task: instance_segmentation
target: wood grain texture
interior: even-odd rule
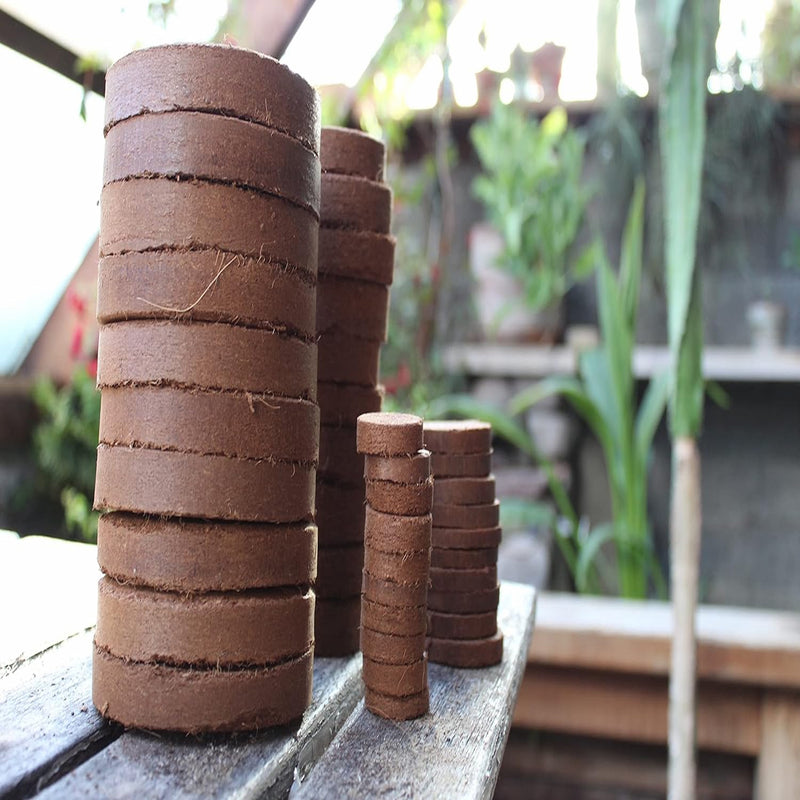
[[[102,720],[91,701],[91,631],[73,637],[41,654],[22,663],[16,670],[6,672],[0,679],[0,798],[26,797],[117,736],[122,730]]]
[[[178,800],[222,798],[284,798],[289,791],[295,772],[302,775],[325,750],[362,695],[360,675],[361,658],[357,656],[340,659],[317,659],[314,666],[314,698],[301,724],[252,735],[191,737],[134,731],[127,733],[36,797],[64,800],[92,797],[119,800],[123,798]]]
[[[533,623],[534,591],[532,587],[504,582],[501,590],[499,622],[505,636],[506,650],[502,664],[487,669],[463,670],[437,665],[429,666],[430,714],[416,720],[396,724],[372,715],[360,704],[306,780],[292,788],[292,800],[377,797],[386,798],[430,797],[443,798],[487,798],[492,796],[510,724],[510,720],[524,666]]]
[[[792,798],[800,797],[800,697],[795,693],[769,692],[764,695],[763,708],[763,733],[760,756],[758,762],[754,790],[755,800],[768,800],[781,797]]]

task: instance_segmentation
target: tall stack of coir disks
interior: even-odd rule
[[[495,481],[491,474],[492,454],[490,424],[473,420],[459,421],[425,421],[424,426],[424,442],[431,455],[434,490],[430,586],[428,594],[428,656],[430,661],[457,667],[478,667],[494,665],[502,660],[503,638],[497,627],[497,611],[499,596],[496,562],[501,535],[499,524],[499,504],[495,497]]]
[[[320,462],[317,483],[317,523],[319,530],[319,557],[317,581],[316,654],[324,656],[340,656],[358,651],[361,579],[363,562],[364,510],[363,458],[356,452],[356,419],[361,413],[379,411],[382,398],[378,380],[380,346],[386,339],[389,295],[394,259],[394,240],[389,234],[391,222],[391,192],[383,181],[385,151],[382,143],[358,131],[332,127],[322,129],[321,146],[322,187],[317,320],[319,347]]]
[[[358,418],[358,451],[365,454],[366,510],[361,636],[366,707],[375,714],[397,720],[414,718],[428,712],[429,700],[425,651],[426,609],[431,533],[431,508],[433,489],[430,473],[430,454],[422,449],[422,419],[409,414],[371,413]]]
[[[300,716],[311,699],[316,528],[312,525],[319,422],[315,317],[319,190],[319,124],[317,95],[305,81],[271,58],[228,46],[186,45],[159,47],[130,54],[111,67],[107,74],[106,153],[101,215],[98,315],[101,324],[98,375],[102,398],[95,505],[104,512],[98,530],[98,558],[105,576],[100,582],[92,699],[104,715],[130,726],[195,732],[244,730],[285,723]]]

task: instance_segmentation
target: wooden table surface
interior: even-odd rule
[[[19,540],[0,532],[0,582],[0,614],[0,798],[182,798],[331,797],[490,797],[493,792],[526,659],[532,630],[535,594],[531,587],[503,582],[498,616],[505,638],[504,662],[488,669],[460,670],[439,665],[430,665],[431,714],[419,720],[397,723],[377,718],[364,709],[359,656],[315,660],[313,702],[300,723],[256,734],[195,737],[123,729],[102,719],[91,703],[91,645],[97,574],[94,547],[37,538]]]

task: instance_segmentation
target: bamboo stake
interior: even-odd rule
[[[695,709],[696,653],[695,619],[696,615],[702,521],[701,512],[701,481],[700,456],[695,438],[683,436],[675,438],[673,450],[673,490],[671,499],[670,530],[672,562],[671,567],[671,590],[673,609],[673,633],[669,695],[669,732],[668,800],[694,800],[696,783],[696,728]]]

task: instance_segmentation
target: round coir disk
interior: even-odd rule
[[[427,656],[412,664],[392,665],[374,661],[366,657],[362,660],[362,676],[365,686],[378,693],[392,697],[402,697],[419,694],[428,688],[427,667]]]
[[[382,285],[361,280],[355,280],[332,275],[321,274],[318,279],[317,288],[317,329],[320,334],[337,333],[371,341],[385,341],[388,333],[389,296],[388,287]]]
[[[373,282],[389,286],[393,280],[396,239],[392,236],[357,230],[321,227],[319,231],[318,270],[319,274],[327,274]]]
[[[313,278],[317,272],[318,222],[314,214],[283,199],[226,184],[197,181],[177,181],[160,178],[133,178],[125,181],[108,184],[102,189],[100,207],[100,255],[104,257],[129,251],[217,249],[266,261],[274,261],[292,268],[304,270]]]
[[[483,453],[467,454],[449,454],[431,453],[431,471],[435,478],[472,477],[486,477],[491,473],[492,465],[492,451]]]
[[[316,485],[316,513],[315,518],[319,531],[319,541],[322,546],[334,546],[364,542],[365,511],[363,486],[347,487],[327,482],[318,475]]]
[[[390,457],[371,455],[366,455],[364,476],[367,481],[388,481],[398,484],[419,484],[427,482],[431,478],[430,465],[430,453],[424,449],[413,454]]]
[[[380,410],[383,397],[382,387],[368,387],[326,382],[318,382],[317,389],[317,400],[320,410],[322,424],[328,426],[355,428],[357,417],[361,414]]]
[[[422,447],[423,423],[421,418],[411,414],[387,412],[375,412],[361,415],[358,419],[356,444],[359,453],[382,456],[395,456],[417,454]]]
[[[432,547],[431,552],[431,566],[445,568],[472,569],[497,565],[498,547],[489,547],[481,549],[460,549]]]
[[[275,462],[210,455],[101,444],[98,448],[94,506],[99,510],[114,510],[156,515],[276,523],[312,520],[314,505],[314,468],[291,462]]]
[[[417,635],[427,630],[426,606],[390,606],[377,603],[364,596],[361,601],[362,605],[361,613],[365,626],[375,631],[402,636],[408,636]]]
[[[430,582],[431,590],[437,592],[465,592],[489,590],[494,588],[497,584],[497,568],[494,564],[486,567],[468,569],[460,568],[449,568],[431,567],[430,572]]]
[[[293,337],[277,335],[270,331],[213,323],[184,323],[169,321],[136,321],[100,326],[97,381],[100,388],[130,384],[178,384],[187,386],[270,394],[315,400],[317,386],[316,363],[316,345]]]
[[[429,638],[427,643],[429,660],[435,663],[462,668],[476,668],[492,666],[501,662],[503,654],[503,634],[498,630],[494,635],[481,639],[445,639]]]
[[[103,184],[138,177],[166,177],[178,179],[206,179],[234,184],[281,197],[307,210],[318,218],[320,210],[320,163],[316,155],[297,140],[279,131],[233,117],[184,111],[176,111],[166,114],[145,114],[130,118],[114,126],[106,134]]]
[[[248,49],[217,44],[171,44],[136,50],[113,63],[106,73],[105,131],[122,120],[142,114],[186,110],[203,111],[252,121],[283,132],[299,140],[316,154],[320,149],[320,97],[307,81],[277,60]]]
[[[386,235],[390,233],[392,210],[392,191],[386,184],[371,181],[357,176],[335,174],[326,171],[321,177],[321,194],[320,225],[326,227],[337,227],[366,231]]]
[[[209,666],[246,666],[275,664],[305,652],[313,645],[314,595],[312,591],[293,588],[188,595],[120,584],[112,578],[104,577],[98,583],[98,614],[95,642],[97,646],[115,656],[136,661]]]
[[[469,529],[494,527],[499,525],[500,515],[500,502],[496,500],[490,504],[461,505],[455,504],[434,504],[432,508],[433,524],[440,528],[458,528]]]
[[[185,593],[196,592],[225,591],[311,584],[316,576],[317,550],[317,528],[311,523],[277,525],[154,517],[118,512],[101,515],[98,524],[97,558],[102,571],[123,583]]]
[[[100,442],[111,445],[139,446],[258,459],[267,457],[281,461],[316,463],[318,455],[319,410],[316,404],[303,400],[248,393],[144,385],[135,387],[107,387],[102,392],[99,434]]]
[[[497,630],[497,615],[495,611],[479,613],[459,614],[453,614],[442,612],[430,611],[427,615],[428,622],[427,629],[429,637],[440,639],[479,639],[493,636]]]
[[[320,334],[318,341],[318,381],[355,385],[375,388],[378,382],[381,342],[360,339],[337,332]]]
[[[437,527],[432,529],[431,540],[433,548],[468,550],[475,549],[485,549],[499,546],[502,536],[502,529],[498,527],[483,529],[473,529],[443,528]]]
[[[320,157],[322,171],[347,175],[356,175],[372,181],[381,182],[384,176],[385,148],[383,142],[359,130],[334,126],[323,126],[321,132]]]
[[[308,339],[316,335],[314,278],[307,272],[244,256],[208,249],[187,251],[159,251],[107,256],[99,261],[97,300],[97,317],[100,324],[139,319],[172,319],[239,324],[293,334]]]
[[[344,657],[359,651],[360,643],[359,631],[361,610],[361,599],[359,594],[353,597],[339,599],[331,598],[317,598],[315,614],[315,657]]]
[[[425,633],[411,636],[402,636],[374,631],[366,627],[367,619],[362,619],[361,632],[361,650],[365,657],[377,662],[396,665],[407,664],[412,664],[422,659],[425,649]]]
[[[433,481],[430,479],[425,483],[407,484],[397,483],[390,481],[366,481],[366,501],[373,509],[387,513],[406,516],[416,516],[431,513],[433,496]]]
[[[428,593],[427,602],[429,611],[443,612],[453,614],[467,614],[485,612],[493,612],[497,610],[499,599],[499,586],[488,590],[460,592],[456,591],[444,592],[435,592],[431,589]]]
[[[356,596],[360,593],[362,580],[362,573],[364,562],[364,547],[360,544],[340,546],[320,546],[318,552],[317,578],[314,587],[318,598],[344,598]]]
[[[425,447],[433,453],[446,454],[466,454],[485,453],[491,450],[492,429],[490,424],[477,420],[442,420],[424,421],[424,433]]]
[[[368,546],[364,552],[364,568],[374,577],[385,580],[389,580],[400,583],[415,583],[428,581],[429,562],[430,555],[428,550],[399,553],[389,553],[380,551]]]
[[[415,551],[427,551],[431,545],[431,514],[416,516],[404,516],[380,512],[367,505],[365,516],[364,535],[366,546],[386,553],[405,553]]]
[[[261,666],[230,670],[190,668],[139,662],[116,657],[94,646],[92,689],[93,703],[103,716],[129,727],[190,733],[248,731],[286,724],[300,717],[311,702],[313,651],[309,650],[300,656],[272,667]]]
[[[403,607],[416,607],[425,605],[428,592],[428,586],[427,581],[415,583],[402,583],[379,579],[371,575],[365,570],[363,574],[362,587],[362,594],[366,599],[381,605]]]
[[[398,721],[413,719],[427,714],[429,709],[429,693],[427,688],[419,694],[400,697],[394,697],[380,693],[366,686],[365,691],[365,707],[375,715]]]
[[[441,504],[476,505],[490,504],[494,502],[496,494],[495,477],[491,476],[483,477],[437,478],[434,488],[434,503]]]

